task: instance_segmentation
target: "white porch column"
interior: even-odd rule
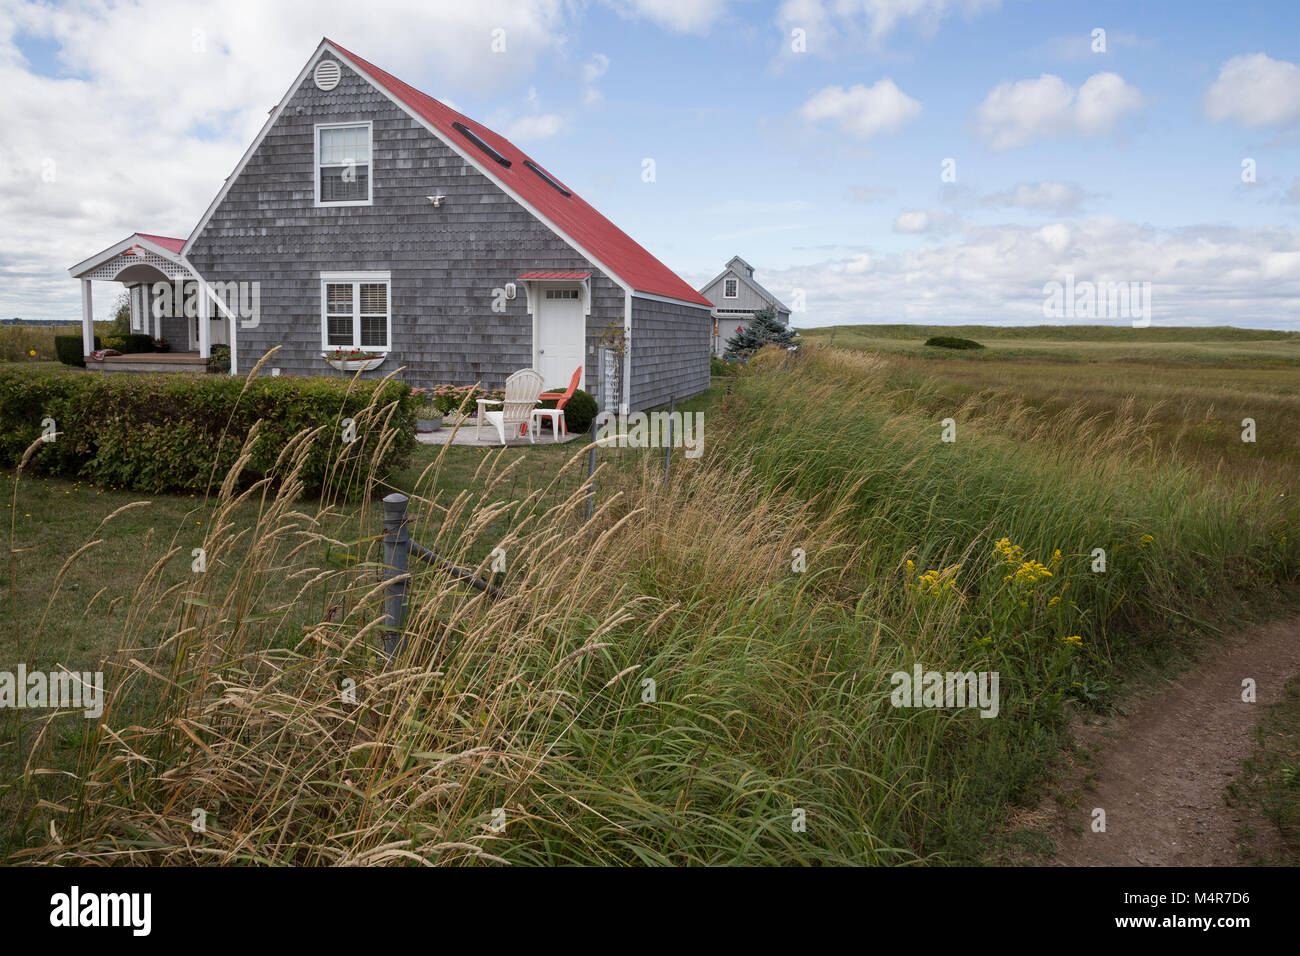
[[[233,376],[238,373],[237,346],[237,331],[239,311],[235,310],[231,315],[226,318],[228,325],[228,342],[230,350],[230,368],[229,373]]]
[[[93,310],[92,285],[91,279],[81,279],[82,290],[83,356],[89,356],[94,349]]]
[[[205,281],[200,280],[198,284],[199,290],[199,353],[201,357],[207,359],[210,355],[210,343],[211,333],[210,324],[211,304],[208,286]]]

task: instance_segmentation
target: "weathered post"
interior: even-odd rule
[[[407,591],[409,582],[408,571],[410,540],[406,532],[408,497],[399,493],[391,493],[383,499],[384,517],[383,521],[384,537],[385,580],[390,581],[386,591],[385,604],[386,631],[383,638],[385,655],[391,660],[399,649],[403,632]]]
[[[596,456],[597,452],[596,437],[598,432],[599,414],[593,420],[591,427],[591,442],[588,457],[588,492],[586,506],[585,521],[589,521],[593,513],[595,492],[594,481],[594,472],[596,465]]]

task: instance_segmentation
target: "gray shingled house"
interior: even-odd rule
[[[573,192],[561,179],[504,138],[339,46],[323,39],[187,239],[137,233],[68,270],[82,281],[84,352],[93,347],[91,280],[117,281],[129,289],[134,329],[167,338],[173,350],[153,367],[198,370],[215,343],[231,346],[233,374],[245,371],[273,346],[281,346],[262,373],[341,376],[348,354],[375,367],[362,373],[372,378],[402,367],[412,385],[481,383],[493,389],[519,368],[537,367],[549,386],[564,386],[580,365],[583,386],[606,406],[644,409],[705,390],[712,321],[710,302]]]
[[[731,339],[753,316],[755,312],[769,306],[773,306],[782,322],[789,324],[791,310],[753,278],[754,268],[738,256],[734,256],[720,274],[700,289],[700,294],[713,305],[711,339],[713,353],[721,357]]]

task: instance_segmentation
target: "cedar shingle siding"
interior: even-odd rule
[[[669,302],[634,297],[632,301],[632,373],[629,405],[633,409],[643,409],[666,404],[672,399],[680,400],[700,393],[708,387],[712,321],[708,310]]]
[[[340,375],[322,362],[320,279],[321,272],[389,271],[393,343],[387,363],[366,377],[378,377],[406,365],[405,379],[417,385],[482,381],[486,387],[500,387],[509,373],[532,364],[532,323],[522,282],[503,314],[492,312],[493,291],[527,270],[591,272],[592,305],[587,321],[586,387],[598,392],[595,334],[624,319],[624,291],[480,172],[473,168],[369,83],[342,64],[342,79],[334,91],[321,92],[308,74],[191,247],[189,259],[208,281],[260,281],[262,314],[256,328],[238,328],[237,346],[243,371],[276,344],[282,347],[262,371],[278,366],[286,374]],[[371,120],[373,206],[316,207],[314,125]],[[707,386],[707,356],[704,350],[678,360],[702,367]],[[437,209],[425,197],[440,192],[447,197]]]

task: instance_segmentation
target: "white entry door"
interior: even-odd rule
[[[567,288],[545,288],[540,291],[534,361],[535,367],[542,375],[547,388],[566,388],[575,370],[584,365],[585,335],[585,318],[580,291],[577,287]]]

